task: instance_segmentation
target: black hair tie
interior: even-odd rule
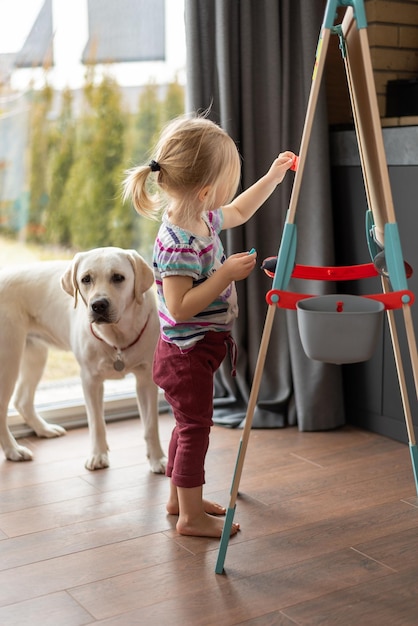
[[[149,164],[149,166],[152,172],[156,172],[161,170],[161,168],[158,162],[154,160],[150,160],[152,161]]]

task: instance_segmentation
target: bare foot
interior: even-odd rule
[[[167,506],[167,511],[172,514],[178,514],[179,516],[176,526],[177,532],[182,535],[209,537],[220,538],[223,531],[223,521],[216,518],[215,516],[226,514],[226,510],[218,504],[203,499],[202,495],[203,485],[191,488],[176,487],[171,481],[169,500]],[[240,525],[235,523],[231,525],[230,535],[235,535],[240,529]]]
[[[177,532],[182,535],[207,537],[220,538],[223,530],[223,522],[222,522],[211,515],[205,513],[192,519],[184,519],[180,517],[177,523],[176,528]],[[233,523],[231,527],[230,536],[235,535],[240,529],[239,524]]]
[[[226,514],[226,509],[219,504],[205,499],[203,499],[203,504],[204,510],[208,515],[222,516]],[[168,513],[172,515],[179,515],[179,505],[177,497],[173,499],[170,497],[166,507]]]

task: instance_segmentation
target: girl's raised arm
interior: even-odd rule
[[[224,217],[223,230],[244,224],[261,206],[270,196],[278,185],[281,183],[287,171],[291,168],[296,156],[293,152],[287,151],[280,154],[274,161],[267,173],[249,188],[238,196],[229,204],[223,207],[223,213]]]

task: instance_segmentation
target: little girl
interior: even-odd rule
[[[268,198],[283,179],[295,156],[291,151],[281,153],[264,176],[246,191],[233,199],[239,185],[241,169],[239,153],[232,139],[222,128],[204,117],[183,117],[170,122],[163,132],[155,152],[155,160],[129,171],[124,184],[124,198],[131,197],[137,212],[148,217],[155,217],[165,202],[161,225],[155,242],[153,262],[156,282],[161,333],[154,357],[153,376],[172,408],[175,420],[168,453],[167,475],[171,479],[167,512],[179,516],[175,529],[182,535],[221,537],[222,524],[217,516],[225,514],[225,507],[203,499],[204,466],[213,414],[213,378],[229,347],[232,358],[236,349],[231,334],[233,323],[238,314],[236,291],[234,281],[245,279],[255,267],[256,253],[240,252],[226,258],[219,234],[221,230],[238,226],[246,222]],[[151,195],[149,182],[163,191],[163,198]],[[239,531],[239,524],[232,524],[231,535]]]

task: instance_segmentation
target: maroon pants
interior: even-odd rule
[[[208,332],[205,337],[190,350],[182,353],[176,345],[164,341],[160,338],[155,352],[153,370],[154,381],[165,393],[165,398],[172,408],[176,424],[173,430],[169,447],[166,475],[170,477],[174,485],[180,487],[191,488],[203,485],[205,481],[204,464],[209,442],[210,429],[212,425],[214,374],[226,356],[227,345],[233,340],[228,332]]]

